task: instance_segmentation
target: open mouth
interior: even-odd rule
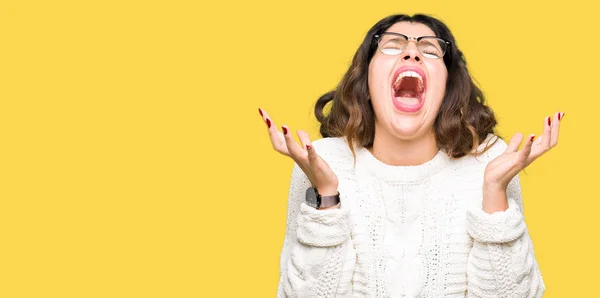
[[[414,99],[416,104],[421,98],[424,92],[424,85],[422,77],[417,73],[413,71],[405,71],[398,75],[393,85],[394,93],[395,97],[407,99]]]
[[[400,110],[408,112],[413,112],[419,109],[423,104],[425,89],[425,84],[422,75],[416,71],[408,70],[398,73],[392,85],[392,91],[394,98],[394,103]]]

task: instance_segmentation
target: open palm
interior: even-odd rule
[[[486,185],[490,185],[505,189],[508,184],[518,173],[529,165],[539,157],[557,145],[558,141],[560,122],[564,116],[564,113],[556,113],[553,118],[546,117],[543,133],[538,139],[534,141],[535,136],[531,135],[525,140],[524,148],[517,150],[523,141],[523,135],[520,133],[515,134],[511,139],[505,152],[490,162],[486,168],[484,178]]]

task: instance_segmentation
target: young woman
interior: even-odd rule
[[[281,256],[281,275],[277,297],[541,297],[545,289],[524,220],[518,173],[558,143],[559,124],[565,113],[557,113],[544,119],[544,128],[541,137],[527,136],[521,149],[523,134],[515,134],[508,145],[494,134],[496,121],[492,110],[484,104],[483,95],[470,76],[464,58],[447,26],[437,19],[424,15],[394,15],[381,20],[370,29],[354,57],[350,68],[335,90],[324,95],[317,101],[315,112],[323,139],[312,142],[306,132],[297,131],[302,146],[295,142],[290,129],[284,125],[281,133],[265,110],[258,110],[267,125],[271,141],[276,151],[295,160],[289,195],[287,231]],[[322,110],[331,103],[331,111],[325,116]]]

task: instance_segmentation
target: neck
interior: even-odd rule
[[[393,136],[379,133],[375,134],[373,146],[369,150],[375,158],[388,165],[397,166],[413,166],[423,164],[431,160],[435,157],[439,150],[433,130],[423,135],[409,140],[399,139]]]

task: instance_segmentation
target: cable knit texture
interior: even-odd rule
[[[339,179],[339,190],[342,202],[340,209],[317,210],[305,204],[305,193],[310,184],[305,174],[295,164],[290,185],[286,236],[281,254],[280,279],[277,297],[487,297],[542,297],[545,287],[535,257],[532,243],[524,221],[520,184],[518,176],[512,180],[507,189],[509,209],[489,215],[482,210],[482,188],[484,171],[487,164],[506,149],[506,143],[500,140],[482,155],[453,159],[440,150],[432,160],[417,166],[389,166],[379,161],[365,148],[356,148],[357,159],[355,167],[352,154],[343,138],[326,138],[312,142],[319,155],[328,163]],[[490,135],[487,141],[492,141],[497,137]]]

